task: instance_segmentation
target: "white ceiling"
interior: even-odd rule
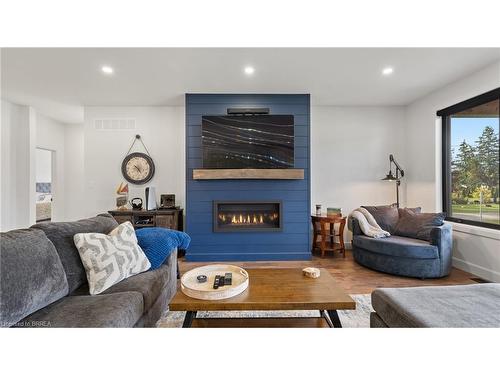
[[[22,48],[18,49],[1,49],[2,97],[17,103],[31,105],[48,115],[64,122],[73,123],[83,122],[83,105],[182,105],[186,93],[310,93],[313,105],[404,105],[500,59],[500,48],[325,48],[236,48],[232,49],[182,48]],[[115,70],[114,76],[104,76],[99,69],[105,64],[112,66]],[[383,77],[380,71],[386,66],[394,66],[394,75]],[[250,77],[242,73],[245,65],[255,66],[255,74]]]

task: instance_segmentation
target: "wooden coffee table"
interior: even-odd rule
[[[169,306],[170,311],[186,311],[183,327],[335,327],[340,328],[342,327],[336,310],[354,310],[356,306],[355,301],[340,288],[326,269],[321,269],[321,277],[313,279],[303,276],[301,269],[246,269],[249,274],[249,286],[242,294],[225,300],[211,301],[194,299],[183,294],[179,287],[177,292]],[[198,311],[248,311],[251,310],[320,310],[320,317],[310,318],[221,318],[200,319],[195,317]]]

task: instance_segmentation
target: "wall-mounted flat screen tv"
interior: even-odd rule
[[[271,168],[294,168],[294,115],[251,115],[249,116],[202,116],[202,140],[203,168],[215,169],[234,168],[254,168],[258,169]]]

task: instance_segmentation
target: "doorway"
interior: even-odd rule
[[[36,222],[52,221],[53,185],[53,171],[54,151],[40,148],[36,148]]]

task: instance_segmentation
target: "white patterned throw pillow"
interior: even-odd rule
[[[86,271],[89,287],[89,291],[91,295],[99,294],[122,280],[134,275],[148,270],[151,266],[142,249],[139,247],[133,226],[129,221],[121,224],[108,235],[99,233],[79,233],[74,236],[74,241]]]

